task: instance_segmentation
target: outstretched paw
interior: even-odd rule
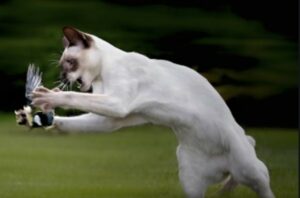
[[[59,93],[61,91],[57,88],[55,88],[52,90],[49,89],[44,87],[37,87],[32,93],[32,105],[39,108],[44,112],[49,112],[59,105],[58,103],[59,99]]]

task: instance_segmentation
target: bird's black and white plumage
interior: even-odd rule
[[[27,72],[26,82],[25,89],[25,97],[27,101],[27,105],[23,107],[24,108],[16,111],[15,110],[16,119],[18,124],[23,125],[25,125],[31,128],[40,127],[48,127],[52,125],[53,121],[54,113],[53,111],[45,113],[40,111],[36,112],[33,115],[33,111],[34,107],[31,105],[32,101],[32,93],[37,87],[42,86],[42,72],[40,72],[40,69],[33,64],[29,64]]]

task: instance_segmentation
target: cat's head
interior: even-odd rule
[[[80,91],[86,91],[90,90],[92,86],[92,82],[99,76],[99,70],[100,59],[99,55],[98,50],[95,44],[95,36],[82,32],[72,27],[63,27],[63,33],[64,35],[63,40],[64,50],[59,62],[61,69],[61,76],[62,80],[72,83],[77,81],[80,85]]]

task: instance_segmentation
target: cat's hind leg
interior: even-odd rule
[[[241,149],[237,152],[234,152],[230,155],[234,155],[236,156],[231,156],[231,169],[230,171],[233,177],[237,182],[245,185],[249,187],[253,190],[258,194],[260,198],[274,198],[274,195],[270,187],[270,180],[268,170],[264,163],[257,158],[253,150],[246,151],[246,150]],[[245,151],[246,153],[242,153]]]
[[[215,183],[219,181],[224,177],[223,172],[219,168],[220,163],[220,159],[206,155],[200,151],[196,148],[192,148],[189,146],[185,146],[179,145],[177,148],[177,157],[179,165],[179,178],[182,185],[184,191],[188,198],[204,198],[206,190],[210,185]]]

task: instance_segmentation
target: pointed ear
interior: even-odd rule
[[[70,44],[70,43],[66,37],[67,36],[63,36],[63,47],[65,48],[69,46]]]
[[[82,45],[84,48],[88,48],[91,46],[92,38],[88,35],[74,28],[69,26],[65,26],[64,28],[63,26],[63,31],[64,35],[63,42],[65,47],[78,45]]]

